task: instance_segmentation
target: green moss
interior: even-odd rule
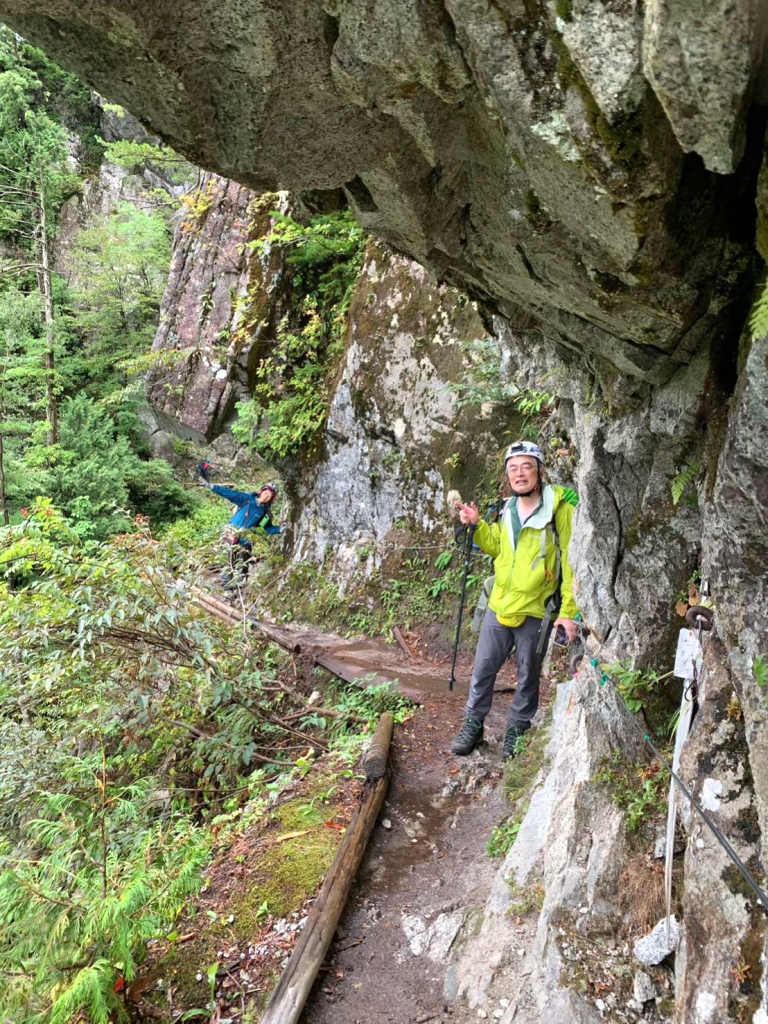
[[[646,762],[636,763],[626,761],[619,750],[615,750],[612,756],[603,758],[599,768],[592,778],[592,783],[606,788],[614,804],[626,812],[624,825],[628,833],[644,831],[648,825],[661,820],[666,807],[666,801],[669,788],[669,776],[658,761],[650,765]]]
[[[567,23],[571,22],[573,19],[573,0],[556,0],[556,4],[555,7],[557,16]]]
[[[761,977],[763,973],[762,953],[765,940],[765,919],[760,911],[754,911],[752,927],[736,948],[733,967],[730,972],[733,979],[728,1008],[730,1018],[739,1021],[752,1021],[761,1004]]]
[[[334,858],[337,844],[336,834],[332,830],[326,829],[322,831],[316,830],[305,836],[279,843],[269,849],[261,860],[259,868],[259,879],[251,889],[242,904],[233,926],[236,935],[243,940],[254,934],[257,928],[257,915],[260,908],[266,903],[269,913],[281,917],[285,916],[298,907],[317,889]]]
[[[160,973],[173,984],[175,1005],[182,1010],[197,1007],[206,999],[207,985],[197,981],[197,974],[220,959],[219,950],[231,944],[233,938],[240,943],[252,941],[263,924],[263,904],[267,902],[269,914],[284,917],[299,909],[306,898],[318,889],[334,857],[341,840],[339,832],[324,826],[329,814],[327,801],[334,787],[331,774],[320,774],[310,782],[306,794],[273,808],[267,829],[262,833],[263,853],[256,847],[255,855],[258,859],[256,869],[225,902],[217,905],[218,917],[200,911],[190,923],[197,936],[192,942],[170,949],[160,962]],[[264,993],[251,1002],[251,1009],[260,1010],[269,993],[270,984]],[[277,843],[279,837],[293,832],[307,833]]]
[[[253,876],[247,893],[235,915],[233,930],[239,939],[249,939],[257,930],[257,915],[265,903],[270,914],[280,917],[287,915],[301,906],[305,899],[318,889],[333,860],[340,840],[339,833],[325,827],[326,808],[317,795],[288,801],[274,812],[274,827],[270,829],[266,841],[274,838],[259,861],[257,873]],[[273,840],[291,832],[308,833],[278,842]]]
[[[530,216],[537,216],[540,210],[540,202],[536,193],[533,189],[528,189],[524,195],[524,202],[527,210]]]
[[[757,214],[755,243],[757,250],[764,260],[768,261],[768,151],[763,155],[763,161],[757,182],[756,201]]]
[[[537,230],[545,230],[551,223],[550,219],[542,209],[541,202],[534,189],[530,188],[523,194],[523,200],[528,218]]]
[[[570,54],[559,33],[551,32],[550,37],[558,55],[557,74],[562,88],[565,92],[571,85],[578,90],[583,102],[587,120],[593,133],[603,144],[608,153],[617,164],[634,165],[643,160],[641,150],[643,138],[643,127],[641,114],[634,112],[620,115],[612,125],[605,117]],[[565,6],[570,6],[570,0],[558,0]]]
[[[508,883],[513,899],[508,909],[508,913],[513,916],[524,916],[531,913],[540,911],[543,905],[545,896],[545,889],[540,883],[530,884],[526,886],[518,886],[511,878]]]
[[[759,207],[756,226],[756,233],[755,244],[759,253],[763,258],[768,260],[768,212]]]
[[[721,873],[721,877],[728,888],[734,895],[739,895],[750,901],[754,899],[754,894],[751,888],[744,879],[736,866],[730,863]]]
[[[504,780],[504,791],[507,798],[511,803],[515,803],[528,796],[545,759],[545,750],[549,740],[551,724],[551,710],[553,701],[539,727],[530,733],[530,739],[525,749],[507,762]]]

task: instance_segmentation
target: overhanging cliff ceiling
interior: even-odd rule
[[[601,0],[271,0],[152,0],[0,0],[0,18],[77,73],[107,98],[121,103],[174,147],[201,165],[258,189],[329,190],[342,186],[363,225],[517,321],[523,312],[551,338],[632,375],[658,384],[702,346],[734,331],[733,305],[748,287],[752,271],[756,180],[762,152],[763,118],[757,103],[766,25],[759,0],[702,5],[692,0]]]

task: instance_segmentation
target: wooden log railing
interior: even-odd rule
[[[383,775],[367,779],[361,802],[352,820],[310,912],[309,916],[280,979],[260,1020],[260,1024],[297,1024],[318,972],[329,949],[384,800],[388,785],[387,758],[393,727],[392,715],[387,713],[381,716],[370,747],[377,750],[377,765],[381,768],[383,755]]]

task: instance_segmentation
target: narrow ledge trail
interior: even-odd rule
[[[298,624],[280,625],[246,616],[253,626],[281,646],[348,681],[361,680],[373,685],[392,680],[415,705],[412,717],[396,728],[392,746],[390,785],[381,819],[375,829],[331,948],[300,1018],[302,1024],[427,1024],[439,1020],[462,1024],[477,1020],[477,1011],[449,999],[451,953],[478,926],[500,861],[491,859],[485,848],[494,828],[507,818],[511,810],[504,797],[501,743],[517,674],[514,655],[498,675],[494,706],[486,722],[486,740],[470,757],[455,757],[449,747],[461,721],[472,669],[473,651],[462,650],[457,661],[455,690],[447,692],[450,656],[444,649],[410,658],[399,648],[377,640],[347,639]],[[201,607],[214,614],[242,620],[242,615],[204,591],[195,591]],[[543,675],[539,720],[548,701],[551,682]]]
[[[504,721],[501,711],[494,716],[487,734],[491,740],[467,758],[454,758],[449,745],[460,720],[465,697],[461,693],[432,695],[396,733],[393,775],[383,817],[375,831],[332,948],[302,1017],[303,1024],[356,1024],[370,1021],[413,1024],[442,1020],[460,1022],[478,1019],[476,1011],[446,1001],[444,990],[447,963],[452,945],[479,921],[499,862],[491,859],[484,850],[493,829],[508,814],[502,794],[500,744]]]

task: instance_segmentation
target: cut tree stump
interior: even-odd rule
[[[362,800],[352,820],[310,912],[307,922],[296,944],[285,969],[260,1020],[260,1024],[297,1024],[318,972],[329,949],[386,794],[388,779],[386,772],[388,751],[392,733],[392,715],[381,715],[372,743],[380,739],[379,751],[384,755],[384,775],[366,782]]]
[[[381,717],[363,760],[363,767],[366,777],[370,780],[375,780],[384,776],[386,772],[388,763],[388,756],[393,730],[394,721],[391,713],[384,713]]]
[[[407,657],[412,660],[414,654],[406,642],[401,630],[395,625],[393,628],[393,635],[400,648]]]

